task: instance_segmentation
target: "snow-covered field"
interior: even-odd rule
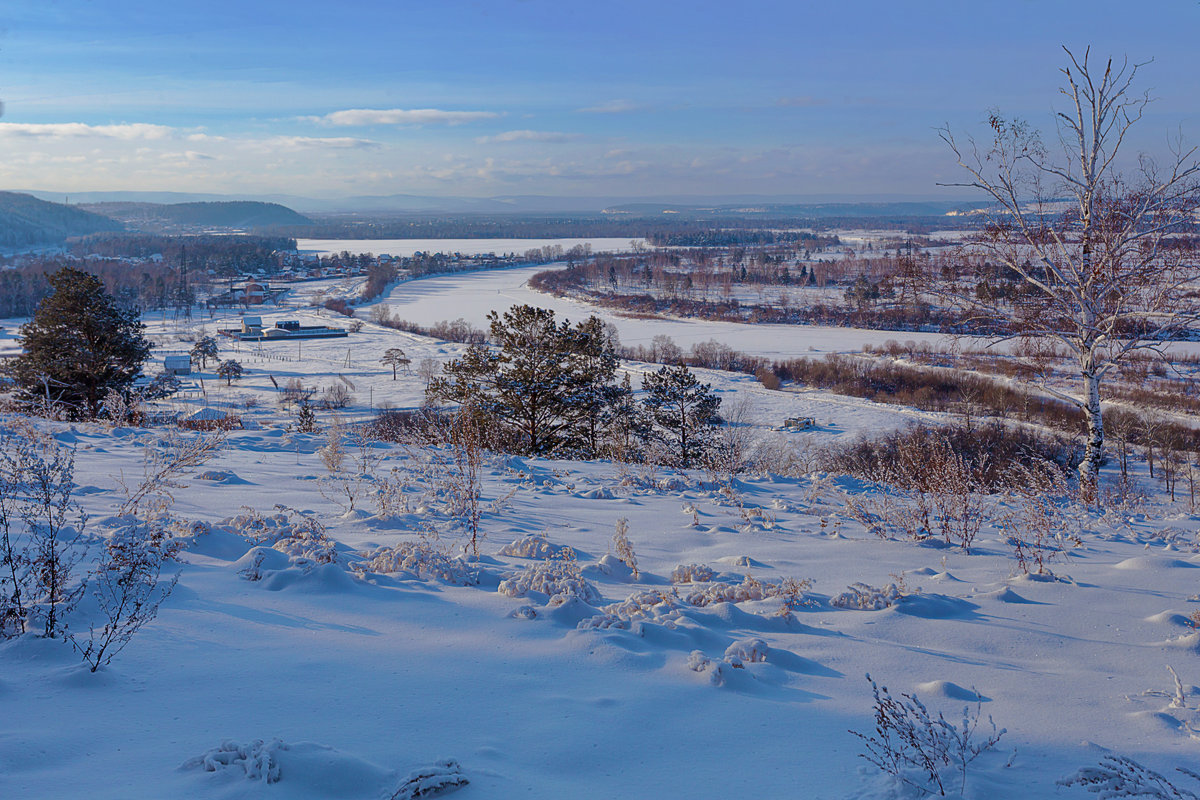
[[[466,566],[478,582],[464,586],[413,573],[354,572],[359,551],[396,545],[446,521],[418,478],[405,489],[409,509],[379,516],[370,502],[347,514],[318,491],[326,472],[316,451],[325,438],[272,427],[235,433],[221,452],[174,491],[173,515],[204,524],[177,559],[181,582],[159,615],[110,666],[92,675],[62,643],[28,637],[0,644],[0,797],[386,798],[411,771],[444,759],[457,760],[469,782],[462,798],[761,797],[854,798],[917,797],[867,767],[848,728],[869,733],[873,723],[868,673],[895,692],[912,692],[953,721],[976,690],[986,715],[1008,730],[998,749],[971,765],[965,798],[1084,797],[1054,781],[1111,751],[1132,756],[1159,768],[1196,764],[1200,635],[1188,620],[1200,587],[1196,516],[1157,500],[1138,514],[1079,517],[1080,545],[1050,564],[1058,580],[1021,577],[998,531],[988,526],[969,556],[956,549],[877,539],[844,515],[845,499],[873,491],[854,481],[832,477],[744,476],[723,493],[702,474],[507,457],[490,460],[484,472],[483,501],[508,498],[483,516],[482,558]],[[112,529],[118,478],[135,479],[158,431],[55,425],[55,438],[76,450],[76,491],[98,536]],[[501,547],[531,534],[573,548],[585,585],[562,604],[534,591],[517,598],[499,590],[503,581],[548,561],[500,554]],[[316,565],[297,556],[299,541],[285,538],[270,549],[272,526],[233,519],[247,506],[270,516],[278,503],[314,516],[338,545],[336,562]],[[782,615],[780,598],[707,603],[694,592],[744,585],[748,575],[768,586],[786,577],[815,580],[800,606]],[[216,772],[180,766],[229,740],[242,745],[279,738],[290,749],[274,751],[278,783],[253,779],[254,759],[209,758]],[[839,607],[833,600],[855,582],[881,587],[902,580],[903,597],[879,611]],[[373,474],[421,473],[433,451],[405,452],[379,445]],[[625,517],[641,575],[637,580],[608,555],[616,522]],[[673,570],[691,563],[712,568],[705,584],[671,583]],[[443,527],[442,544],[455,553],[464,540]],[[1175,705],[1170,665],[1182,679],[1182,704]]]

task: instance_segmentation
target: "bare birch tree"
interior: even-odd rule
[[[1200,169],[1194,151],[1175,141],[1166,164],[1140,154],[1134,167],[1123,169],[1117,158],[1130,130],[1141,120],[1152,98],[1132,88],[1141,64],[1105,62],[1103,67],[1064,48],[1067,57],[1061,94],[1067,99],[1067,110],[1056,113],[1057,146],[1045,146],[1038,133],[1025,122],[990,113],[991,147],[942,128],[939,132],[971,179],[962,185],[979,189],[995,203],[984,227],[967,246],[973,264],[994,277],[998,266],[1020,289],[1016,296],[977,290],[980,284],[957,282],[955,296],[991,327],[1015,336],[1054,341],[1071,355],[1080,381],[1079,395],[1047,386],[1045,390],[1081,409],[1086,423],[1086,451],[1078,472],[1085,495],[1094,496],[1105,442],[1100,391],[1102,379],[1129,354],[1143,350],[1161,351],[1167,342],[1186,333],[1200,318],[1200,308],[1194,296],[1196,272],[1184,232],[1192,229],[1200,202]]]

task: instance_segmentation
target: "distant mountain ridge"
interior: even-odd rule
[[[272,226],[303,225],[311,224],[312,220],[281,204],[256,201],[240,201],[190,202],[167,204],[141,202],[106,202],[81,205],[87,210],[116,220],[129,227],[150,231],[189,230],[214,228],[231,229],[249,229]]]

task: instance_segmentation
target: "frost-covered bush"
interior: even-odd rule
[[[352,566],[359,575],[371,572],[388,574],[409,573],[421,580],[435,580],[449,584],[463,586],[479,584],[479,573],[463,558],[452,558],[436,549],[426,542],[408,541],[391,547],[383,546],[360,554],[363,559]]]
[[[547,559],[558,558],[565,547],[550,543],[544,536],[535,534],[516,539],[503,547],[499,552],[501,556],[532,559]]]
[[[849,586],[846,591],[832,598],[830,602],[834,607],[846,609],[874,611],[887,608],[899,602],[905,595],[895,583],[890,583],[881,588],[873,587],[865,583],[856,583]]]
[[[182,765],[184,769],[200,768],[208,772],[230,769],[234,770],[241,769],[248,780],[270,784],[277,783],[281,776],[277,752],[289,749],[287,745],[277,738],[268,743],[261,740],[255,740],[247,744],[241,744],[228,740],[198,756],[188,760]]]
[[[1177,786],[1164,776],[1127,757],[1119,756],[1104,756],[1098,766],[1081,768],[1074,775],[1058,781],[1058,785],[1066,787],[1079,786],[1096,795],[1102,800],[1112,800],[1116,798],[1143,797],[1153,800],[1200,800],[1200,794]],[[1176,767],[1178,772],[1200,783],[1200,774],[1186,768]]]
[[[686,565],[679,565],[672,572],[670,579],[673,584],[689,583],[698,583],[711,581],[715,574],[714,570],[703,564],[690,564]]]
[[[948,722],[940,711],[935,718],[915,695],[901,694],[899,698],[892,697],[886,686],[878,686],[868,673],[874,697],[875,734],[851,733],[865,743],[865,750],[860,756],[900,782],[927,793],[946,796],[945,781],[946,773],[959,775],[959,794],[964,791],[969,765],[983,753],[994,748],[1007,730],[997,729],[990,716],[986,719],[991,728],[991,734],[979,734],[980,702],[976,702],[975,708],[964,707],[959,726]]]
[[[524,597],[533,592],[549,596],[548,605],[557,606],[575,598],[590,604],[600,599],[599,593],[582,575],[570,548],[564,548],[564,555],[570,556],[533,564],[501,582],[498,588],[498,593],[511,597]]]
[[[744,639],[733,642],[726,650],[722,660],[709,659],[701,650],[694,650],[688,655],[687,668],[700,673],[708,672],[710,684],[718,687],[724,685],[731,669],[744,669],[746,664],[766,661],[768,650],[766,643],[760,639]]]
[[[174,543],[164,535],[163,529],[155,524],[149,525],[136,521],[115,531],[107,541],[102,556],[89,575],[88,587],[99,616],[88,624],[87,633],[68,631],[65,637],[94,672],[106,665],[129,643],[137,632],[156,617],[160,606],[172,592],[179,578],[178,574],[166,581],[159,580],[164,563],[175,550]]]
[[[724,659],[733,668],[743,668],[746,663],[766,662],[769,649],[764,640],[757,638],[749,638],[735,641],[725,650]]]
[[[688,594],[685,599],[688,604],[701,607],[721,602],[737,603],[778,598],[783,600],[782,612],[794,610],[808,603],[807,595],[813,583],[810,579],[798,580],[786,577],[778,582],[762,582],[748,574],[740,584],[722,581],[713,582]]]
[[[630,570],[634,580],[640,580],[640,572],[632,544],[628,538],[628,520],[622,517],[616,521],[613,539],[615,554]]]

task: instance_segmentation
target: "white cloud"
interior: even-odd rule
[[[171,138],[176,130],[166,126],[143,123],[104,125],[92,125],[74,122],[72,123],[0,123],[0,136],[46,139],[68,139],[91,138],[114,139],[129,141],[134,140],[162,140]]]
[[[614,100],[588,107],[577,109],[579,113],[594,113],[609,114],[628,113],[647,109],[647,106],[636,104],[628,100]]]
[[[287,149],[316,148],[345,149],[359,149],[380,147],[379,143],[371,140],[348,137],[316,137],[294,136],[277,136],[266,139],[249,142],[255,145],[274,149],[278,148]]]
[[[503,143],[525,141],[548,143],[559,143],[581,139],[581,134],[546,131],[524,130],[512,130],[489,136],[478,137],[475,141],[480,144]]]
[[[327,124],[342,126],[442,124],[455,125],[485,119],[497,118],[501,114],[485,111],[457,111],[426,108],[424,109],[351,109],[336,111],[320,117],[307,117],[303,119]]]

